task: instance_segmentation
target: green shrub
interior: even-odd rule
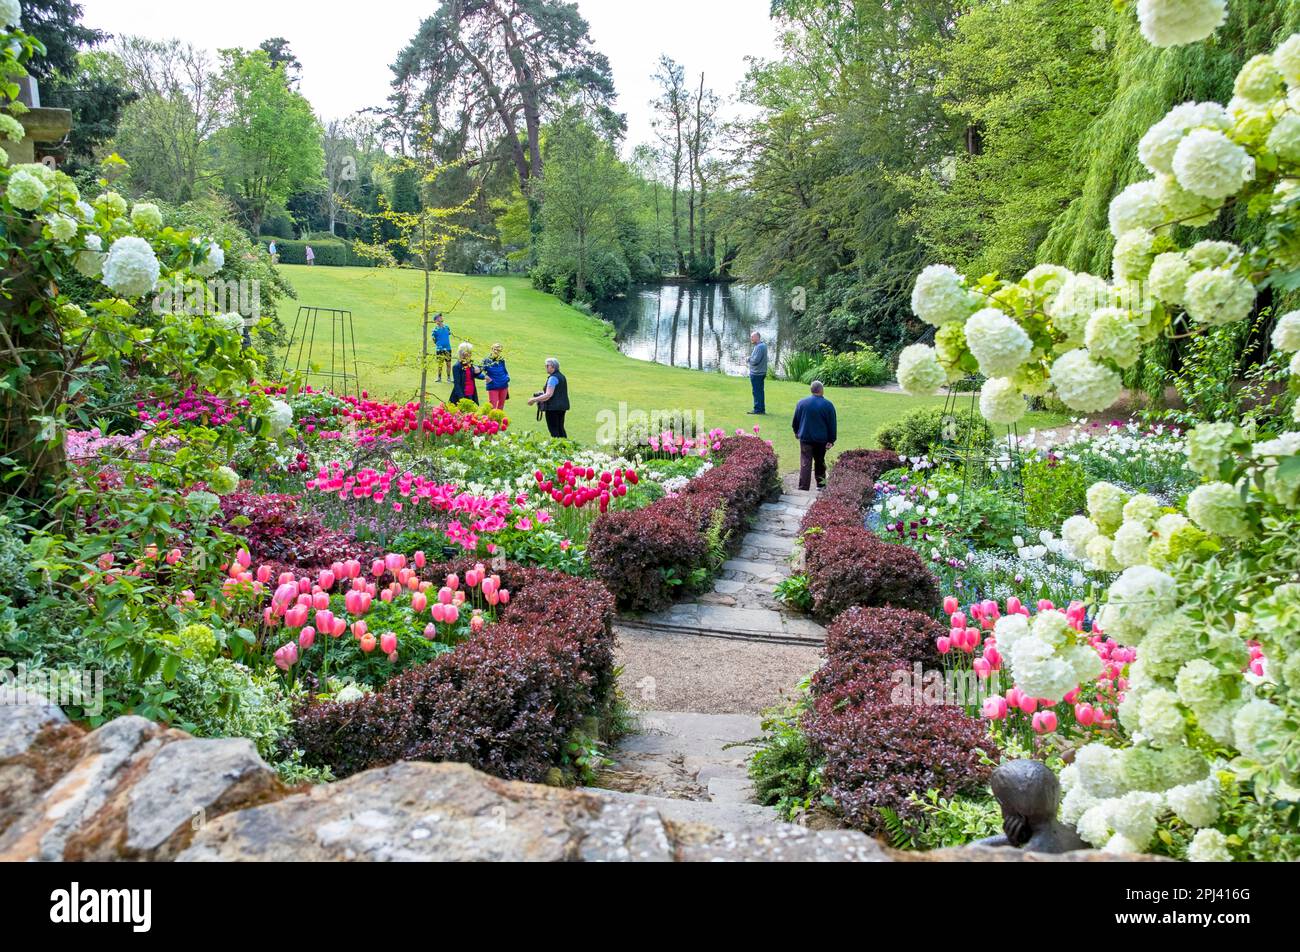
[[[782,370],[785,379],[809,384],[815,377],[819,363],[819,359],[817,355],[802,351],[792,353],[785,359]]]
[[[319,266],[346,266],[367,267],[374,266],[374,260],[356,253],[349,242],[335,238],[316,240],[276,240],[278,259],[283,264],[306,264],[305,249],[309,243],[315,252],[315,264]],[[261,238],[260,243],[264,249],[269,243],[270,238]]]
[[[829,350],[821,357],[815,370],[815,379],[819,379],[828,386],[847,387],[877,386],[890,380],[891,372],[888,362],[868,344],[858,343],[855,351],[836,353]]]
[[[1087,490],[1092,481],[1084,467],[1078,463],[1066,460],[1037,460],[1025,464],[1022,471],[1027,525],[1037,528],[1048,528],[1055,532],[1066,519],[1085,510]]]
[[[799,724],[810,706],[809,680],[805,679],[799,687],[799,696],[787,706],[774,708],[765,712],[762,724],[763,736],[750,743],[756,750],[749,762],[749,775],[754,784],[756,802],[775,807],[784,819],[790,820],[823,800],[825,796],[821,781],[821,768]]]
[[[876,439],[882,448],[895,451],[904,456],[913,457],[930,454],[934,447],[945,446],[951,449],[963,449],[968,446],[977,451],[984,451],[991,447],[994,435],[989,424],[976,413],[946,411],[941,408],[912,410],[894,422],[883,426],[877,431]]]

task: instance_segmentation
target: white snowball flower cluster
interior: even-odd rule
[[[1287,84],[1293,88],[1300,88],[1300,34],[1295,34],[1280,45],[1273,55],[1274,64]]]
[[[947,382],[947,374],[940,364],[935,349],[914,343],[900,353],[897,371],[898,383],[905,392],[915,395],[928,395],[934,393]]]
[[[0,113],[0,137],[12,142],[21,142],[25,137],[25,130],[21,123],[12,116],[6,113]]]
[[[1174,175],[1181,187],[1194,194],[1209,199],[1225,199],[1235,194],[1255,177],[1255,164],[1248,151],[1217,129],[1193,129],[1184,137],[1176,149],[1172,165]]]
[[[918,318],[936,327],[951,322],[965,320],[977,307],[977,300],[966,288],[960,274],[948,265],[937,264],[926,267],[920,274],[914,286],[911,301],[913,310]]]
[[[1266,148],[1284,161],[1289,162],[1300,162],[1300,115],[1289,113],[1280,117],[1270,132],[1266,141]]]
[[[1300,311],[1291,311],[1281,316],[1276,323],[1271,338],[1271,342],[1276,349],[1287,353],[1300,351]]]
[[[52,237],[61,242],[69,242],[76,236],[78,229],[78,223],[70,216],[56,213],[46,218],[46,223]]]
[[[1122,234],[1117,241],[1113,251],[1112,266],[1114,277],[1117,282],[1128,282],[1145,280],[1154,260],[1155,254],[1155,234],[1143,229],[1133,229]]]
[[[1153,230],[1165,224],[1165,211],[1162,204],[1157,184],[1153,179],[1130,184],[1111,200],[1108,211],[1108,220],[1112,236],[1117,239],[1127,232],[1135,230]]]
[[[1234,84],[1234,96],[1250,102],[1267,104],[1282,93],[1283,78],[1274,61],[1274,57],[1269,54],[1258,54],[1246,62],[1239,72]]]
[[[1279,736],[1284,736],[1286,715],[1280,708],[1264,700],[1257,699],[1250,701],[1240,708],[1233,719],[1233,732],[1237,749],[1247,757],[1259,762],[1268,762],[1274,755],[1270,749],[1276,747]]]
[[[161,229],[163,222],[161,211],[156,204],[140,202],[135,204],[131,212],[131,221],[138,228],[150,230],[156,230]]]
[[[1210,482],[1197,487],[1189,496],[1187,502],[1188,514],[1196,525],[1210,533],[1223,536],[1242,536],[1250,532],[1250,524],[1246,516],[1246,506],[1239,490],[1225,482]]]
[[[213,242],[208,245],[207,255],[203,261],[194,266],[192,270],[194,274],[201,278],[209,278],[215,276],[225,265],[224,251],[221,246]]]
[[[1082,412],[1098,412],[1112,405],[1119,397],[1124,389],[1120,374],[1097,361],[1084,349],[1077,349],[1065,353],[1054,362],[1051,368],[1050,377],[1060,399],[1071,409]]]
[[[1095,679],[1102,672],[1102,663],[1096,652],[1069,623],[1064,614],[1051,610],[1038,613],[1030,623],[1021,615],[1005,616],[995,624],[995,636],[1016,685],[1029,695],[1058,701],[1080,684]]]
[[[1225,422],[1203,423],[1187,431],[1186,442],[1187,465],[1194,472],[1207,479],[1217,475],[1222,464],[1230,456],[1230,446],[1237,433],[1237,429],[1234,424]]]
[[[1103,279],[1087,273],[1072,274],[1064,281],[1057,293],[1048,303],[1046,309],[1048,316],[1052,319],[1055,330],[1069,342],[1082,343],[1087,322],[1094,311],[1111,303],[1111,286]]]
[[[1175,580],[1168,574],[1148,566],[1136,566],[1126,569],[1110,587],[1107,600],[1098,619],[1099,625],[1107,634],[1124,644],[1137,644],[1155,621],[1165,615],[1173,613],[1177,606],[1177,588]]]
[[[160,265],[152,246],[144,239],[127,235],[114,241],[103,264],[103,284],[115,292],[129,298],[139,297],[149,293],[155,288],[160,274]]]
[[[20,3],[16,0],[0,0],[0,27],[9,28],[17,27],[20,23],[22,14]]]
[[[987,380],[981,390],[979,402],[980,410],[985,419],[994,424],[1009,425],[1017,422],[1023,417],[1027,409],[1027,403],[1012,380],[1004,377],[997,377]]]
[[[16,170],[10,175],[6,189],[6,195],[11,205],[16,209],[23,211],[34,211],[42,205],[48,196],[48,187],[33,172],[21,168]]]
[[[1126,368],[1133,366],[1139,358],[1141,341],[1138,328],[1129,312],[1119,308],[1102,308],[1095,312],[1089,320],[1085,332],[1085,344],[1089,353],[1096,358],[1110,361],[1119,367]]]
[[[1170,305],[1181,306],[1184,302],[1186,285],[1193,273],[1192,265],[1183,254],[1175,252],[1167,252],[1155,256],[1148,275],[1148,287],[1152,294],[1160,300]]]
[[[1013,320],[1003,312],[995,308],[985,308],[972,315],[965,323],[965,336],[968,348],[978,361],[981,373],[987,377],[1007,377],[1028,359],[1033,349],[1033,344],[1024,330]]]
[[[1140,161],[1154,174],[1174,175],[1173,162],[1178,147],[1186,135],[1193,129],[1206,128],[1228,131],[1233,125],[1225,108],[1217,103],[1188,103],[1176,106],[1162,119],[1150,128],[1139,143],[1138,150]]]
[[[1254,305],[1256,291],[1251,282],[1225,267],[1207,269],[1196,273],[1189,278],[1184,293],[1184,304],[1188,314],[1195,321],[1210,325],[1219,325],[1236,322],[1248,316]]]
[[[244,318],[238,313],[232,312],[217,316],[214,321],[220,328],[229,334],[236,335],[242,335],[244,327]]]
[[[1200,41],[1209,37],[1225,22],[1227,15],[1226,0],[1138,0],[1137,11],[1142,35],[1156,47],[1166,48],[1184,45]]]
[[[1219,831],[1214,829],[1202,829],[1197,832],[1187,851],[1187,859],[1192,862],[1232,862],[1233,857],[1229,849],[1227,837]]]
[[[79,273],[90,279],[96,279],[101,275],[104,259],[102,238],[95,234],[85,236],[85,248],[77,252],[74,258],[74,266]]]
[[[267,420],[269,424],[271,438],[277,438],[284,434],[292,425],[294,418],[293,410],[287,402],[278,399],[271,401],[271,405],[267,415]]]
[[[1188,191],[1180,185],[1174,175],[1158,175],[1155,180],[1158,198],[1164,210],[1164,225],[1181,224],[1196,227],[1210,224],[1217,218],[1221,209],[1218,203]]]

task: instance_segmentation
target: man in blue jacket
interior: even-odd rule
[[[797,403],[791,425],[801,448],[801,458],[799,482],[799,490],[810,490],[814,467],[817,488],[824,488],[826,476],[826,451],[835,444],[837,436],[837,421],[835,406],[823,396],[824,387],[821,381],[814,381],[811,385],[811,394]]]

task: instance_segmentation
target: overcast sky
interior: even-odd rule
[[[389,91],[390,65],[415,32],[421,20],[435,10],[438,0],[371,0],[367,3],[318,0],[223,0],[214,4],[188,0],[82,0],[87,24],[117,35],[136,34],[155,39],[178,38],[211,50],[233,46],[254,47],[267,37],[284,36],[303,65],[302,90],[323,119],[339,118],[364,107],[383,104]],[[648,102],[656,95],[651,77],[660,53],[667,53],[685,66],[689,78],[705,71],[707,84],[726,99],[732,97],[745,73],[747,56],[771,57],[775,51],[775,31],[768,15],[771,0],[658,0],[646,5],[623,0],[578,0],[578,6],[590,24],[596,46],[610,58],[619,95],[618,110],[628,116],[628,146],[652,140]]]

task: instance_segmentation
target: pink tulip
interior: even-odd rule
[[[481,632],[485,626],[485,620],[482,615],[477,613],[472,616],[470,623],[471,630],[476,634]]]
[[[289,642],[284,645],[274,653],[274,661],[277,667],[282,670],[287,671],[297,663],[299,657],[297,645],[293,642]]]
[[[991,667],[988,661],[983,658],[978,658],[973,661],[972,666],[974,671],[981,680],[985,680],[991,675]]]
[[[1058,725],[1057,715],[1051,710],[1045,710],[1034,714],[1032,724],[1034,730],[1038,733],[1049,733],[1055,731]]]
[[[950,614],[950,628],[965,628],[967,625],[967,618],[965,614],[961,612],[955,612]]]
[[[272,575],[272,568],[268,565],[261,565],[257,570],[256,576],[258,581],[263,584],[267,584],[270,580]]]
[[[318,610],[328,609],[330,602],[330,598],[327,592],[323,591],[319,591],[314,594],[312,598],[313,607]]]
[[[444,586],[439,591],[437,597],[439,602],[445,605],[450,604],[453,600],[454,595],[453,590],[449,587]]]
[[[363,652],[368,654],[373,652],[376,646],[376,640],[373,635],[367,633],[360,638],[360,647]]]
[[[1027,695],[1022,694],[1019,700],[1019,709],[1026,714],[1031,714],[1035,712],[1038,706],[1038,700]]]
[[[458,621],[459,615],[459,611],[455,605],[446,605],[444,611],[445,622],[449,624],[454,624]]]
[[[361,619],[352,623],[351,629],[355,638],[360,639],[366,636],[368,629],[367,623]]]
[[[470,589],[477,587],[480,579],[480,573],[474,570],[470,570],[465,573],[465,583]]]
[[[309,649],[314,643],[316,633],[316,629],[309,626],[303,628],[299,634],[298,643],[303,650]]]
[[[285,623],[287,627],[296,628],[304,626],[307,622],[309,610],[306,606],[298,606],[285,612]]]
[[[419,613],[424,611],[428,604],[427,596],[421,592],[415,592],[412,596],[411,601],[411,605],[414,612]]]
[[[382,592],[380,596],[381,600],[386,603],[392,602],[393,598],[393,594],[391,590],[386,588]]]
[[[982,706],[982,714],[986,719],[998,721],[1005,719],[1008,712],[1008,700],[1002,697],[994,695],[985,699]]]
[[[423,634],[427,640],[435,640],[437,637],[437,631],[436,627],[432,622],[425,627]]]
[[[501,589],[499,593],[499,597],[501,604],[508,604],[510,599],[510,592],[505,589]]]
[[[960,610],[960,604],[958,600],[955,596],[947,596],[943,602],[943,607],[944,613],[951,616]]]
[[[936,644],[937,650],[941,655],[945,655],[950,652],[952,645],[949,637],[945,636],[937,637]]]
[[[175,548],[169,551],[166,557],[166,561],[168,565],[175,565],[181,561],[182,555],[181,549]]]
[[[453,591],[459,590],[460,581],[458,575],[454,573],[446,575],[445,585]]]
[[[243,569],[248,569],[251,564],[251,556],[247,549],[240,549],[237,553],[236,560],[239,566]]]
[[[1037,607],[1040,612],[1054,610],[1054,603],[1048,599],[1040,599],[1037,603]]]
[[[389,572],[395,573],[405,566],[406,562],[406,557],[398,553],[391,553],[385,556],[384,564]]]
[[[446,619],[446,611],[448,607],[440,601],[433,604],[431,610],[431,615],[435,622],[441,623],[445,623]]]
[[[329,632],[333,629],[335,619],[333,613],[327,609],[317,611],[315,615],[315,625],[321,632]]]
[[[380,637],[380,648],[383,653],[387,655],[391,655],[397,650],[397,636],[391,632],[387,632]]]
[[[383,575],[385,571],[385,561],[377,559],[372,561],[371,570],[371,574],[377,578]]]
[[[330,632],[331,636],[337,639],[343,635],[347,629],[347,624],[346,619],[340,617],[334,619],[332,630]]]
[[[1096,718],[1096,711],[1090,704],[1081,702],[1074,706],[1074,712],[1076,721],[1082,726],[1086,727],[1091,726]]]
[[[421,550],[419,550],[414,553],[414,563],[418,569],[423,569],[425,566],[427,561],[426,554]]]

